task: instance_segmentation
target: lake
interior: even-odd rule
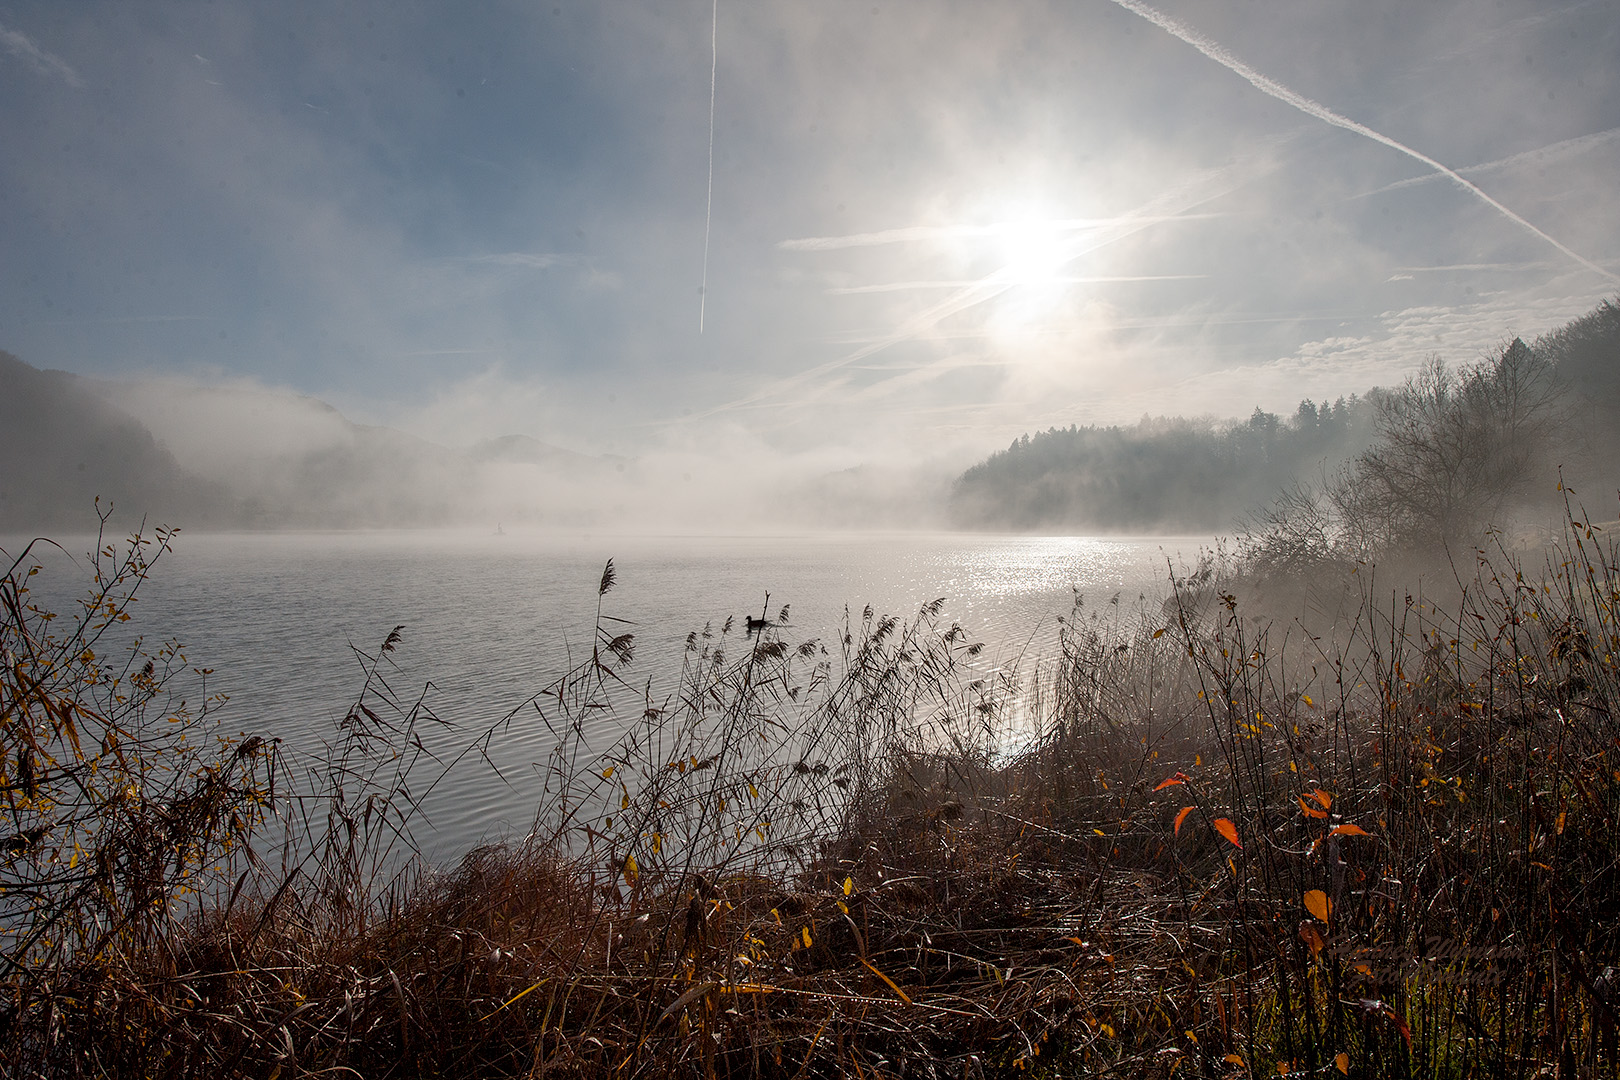
[[[1103,538],[904,534],[715,537],[414,532],[181,535],[143,588],[133,623],[151,644],[161,637],[181,640],[191,665],[213,669],[207,689],[230,695],[217,717],[226,729],[282,738],[292,751],[307,751],[332,733],[362,684],[355,647],[372,653],[396,624],[404,627],[391,682],[400,695],[413,697],[431,682],[426,700],[436,714],[464,731],[480,731],[590,653],[602,567],[612,557],[618,582],[601,600],[603,613],[630,622],[638,646],[628,677],[665,686],[679,670],[686,635],[695,630],[791,607],[783,638],[791,644],[840,634],[846,606],[909,618],[927,601],[944,596],[943,624],[957,622],[985,646],[990,665],[1055,652],[1058,615],[1067,615],[1078,592],[1091,607],[1118,597],[1128,610],[1166,595],[1168,562],[1189,566],[1210,537]],[[426,845],[441,857],[529,825],[533,807],[525,782],[552,747],[543,729],[507,734],[498,749],[504,783],[482,766],[462,768],[427,801],[434,834]],[[61,606],[88,578],[52,558],[35,593]],[[64,542],[70,552],[86,551],[94,541]],[[616,730],[591,734],[610,741]]]

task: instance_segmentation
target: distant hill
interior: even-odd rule
[[[120,510],[119,526],[132,527],[144,515],[154,522],[183,520],[203,525],[220,525],[232,517],[231,501],[225,488],[185,469],[139,420],[108,398],[87,388],[83,380],[66,372],[37,370],[9,353],[0,351],[0,530],[11,532],[94,528],[94,502]]]
[[[461,453],[394,429],[352,423],[331,405],[312,397],[248,384],[204,386],[156,378],[138,382],[96,381],[99,393],[117,401],[163,440],[183,466],[227,487],[238,497],[233,524],[243,528],[429,526],[454,522],[473,489],[473,463]]]
[[[394,429],[353,423],[329,404],[312,397],[250,385],[203,386],[172,380],[115,381],[38,370],[9,353],[0,353],[0,531],[12,533],[94,528],[94,499],[118,507],[117,528],[131,528],[141,519],[193,528],[263,529],[439,526],[458,523],[575,523],[590,509],[574,496],[623,471],[622,460],[578,454],[519,434],[495,438],[464,449],[446,447]]]

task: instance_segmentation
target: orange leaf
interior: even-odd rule
[[[1179,831],[1186,819],[1192,811],[1194,807],[1188,806],[1182,808],[1175,818],[1174,825],[1174,831],[1175,835],[1179,835]]]
[[[1328,816],[1328,812],[1323,809],[1316,808],[1306,801],[1305,797],[1298,797],[1298,801],[1301,808],[1302,813],[1308,817],[1316,819],[1324,819]]]
[[[1212,823],[1213,827],[1229,842],[1241,850],[1242,846],[1237,828],[1228,818],[1217,818]]]
[[[1299,935],[1309,948],[1313,957],[1319,955],[1325,947],[1326,943],[1320,933],[1313,924],[1308,921],[1302,921],[1299,926]]]
[[[1184,773],[1180,772],[1171,777],[1166,779],[1155,786],[1154,791],[1158,791],[1170,786],[1184,784],[1188,779]]]
[[[1370,835],[1367,831],[1356,825],[1352,824],[1345,824],[1334,827],[1330,832],[1331,835],[1366,836]]]
[[[1329,899],[1324,891],[1316,889],[1305,891],[1303,898],[1305,908],[1316,918],[1323,923],[1329,922],[1330,906]]]
[[[1334,1060],[1335,1065],[1342,1074],[1348,1076],[1349,1072],[1349,1058],[1347,1053],[1341,1052],[1336,1055]]]
[[[1312,791],[1308,796],[1320,804],[1323,809],[1330,809],[1332,802],[1332,795],[1323,789],[1317,788]]]

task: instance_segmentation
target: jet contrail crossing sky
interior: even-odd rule
[[[1499,202],[1456,171],[1417,150],[1337,113],[1323,105],[1294,91],[1252,68],[1226,51],[1224,47],[1138,0],[1108,0],[1161,28],[1246,80],[1262,92],[1326,123],[1351,131],[1396,150],[1433,169],[1468,191],[1506,217],[1589,270],[1619,284],[1620,276],[1574,251]]]

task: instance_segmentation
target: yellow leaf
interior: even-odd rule
[[[1163,636],[1166,631],[1166,628],[1160,628],[1154,632],[1152,636],[1155,640]]]
[[[1245,1065],[1240,1055],[1234,1053],[1230,1053],[1223,1058],[1224,1062],[1236,1065],[1241,1068]]]
[[[891,979],[862,957],[861,962],[865,966],[882,980],[886,984],[908,1005],[913,1004],[912,999]]]
[[[1302,693],[1301,698],[1309,708],[1315,708],[1315,703],[1309,695],[1303,694]]]
[[[615,771],[615,767],[610,766],[610,767],[602,771],[602,777],[610,780]]]
[[[812,946],[812,939],[809,927],[806,926],[801,928],[801,936],[805,947],[808,948]]]
[[[1228,818],[1217,818],[1211,823],[1217,832],[1229,842],[1241,850],[1242,846],[1237,828]]]
[[[1349,1072],[1349,1058],[1347,1053],[1341,1052],[1335,1056],[1334,1062],[1341,1074],[1348,1076]]]
[[[1330,903],[1325,891],[1313,889],[1305,892],[1303,896],[1304,907],[1316,918],[1323,923],[1329,923]]]
[[[626,857],[624,869],[624,875],[626,880],[629,885],[634,886],[637,879],[638,870],[637,863],[633,855],[632,853]]]
[[[843,892],[846,897],[852,895],[854,889],[852,879],[847,876],[843,884]]]

